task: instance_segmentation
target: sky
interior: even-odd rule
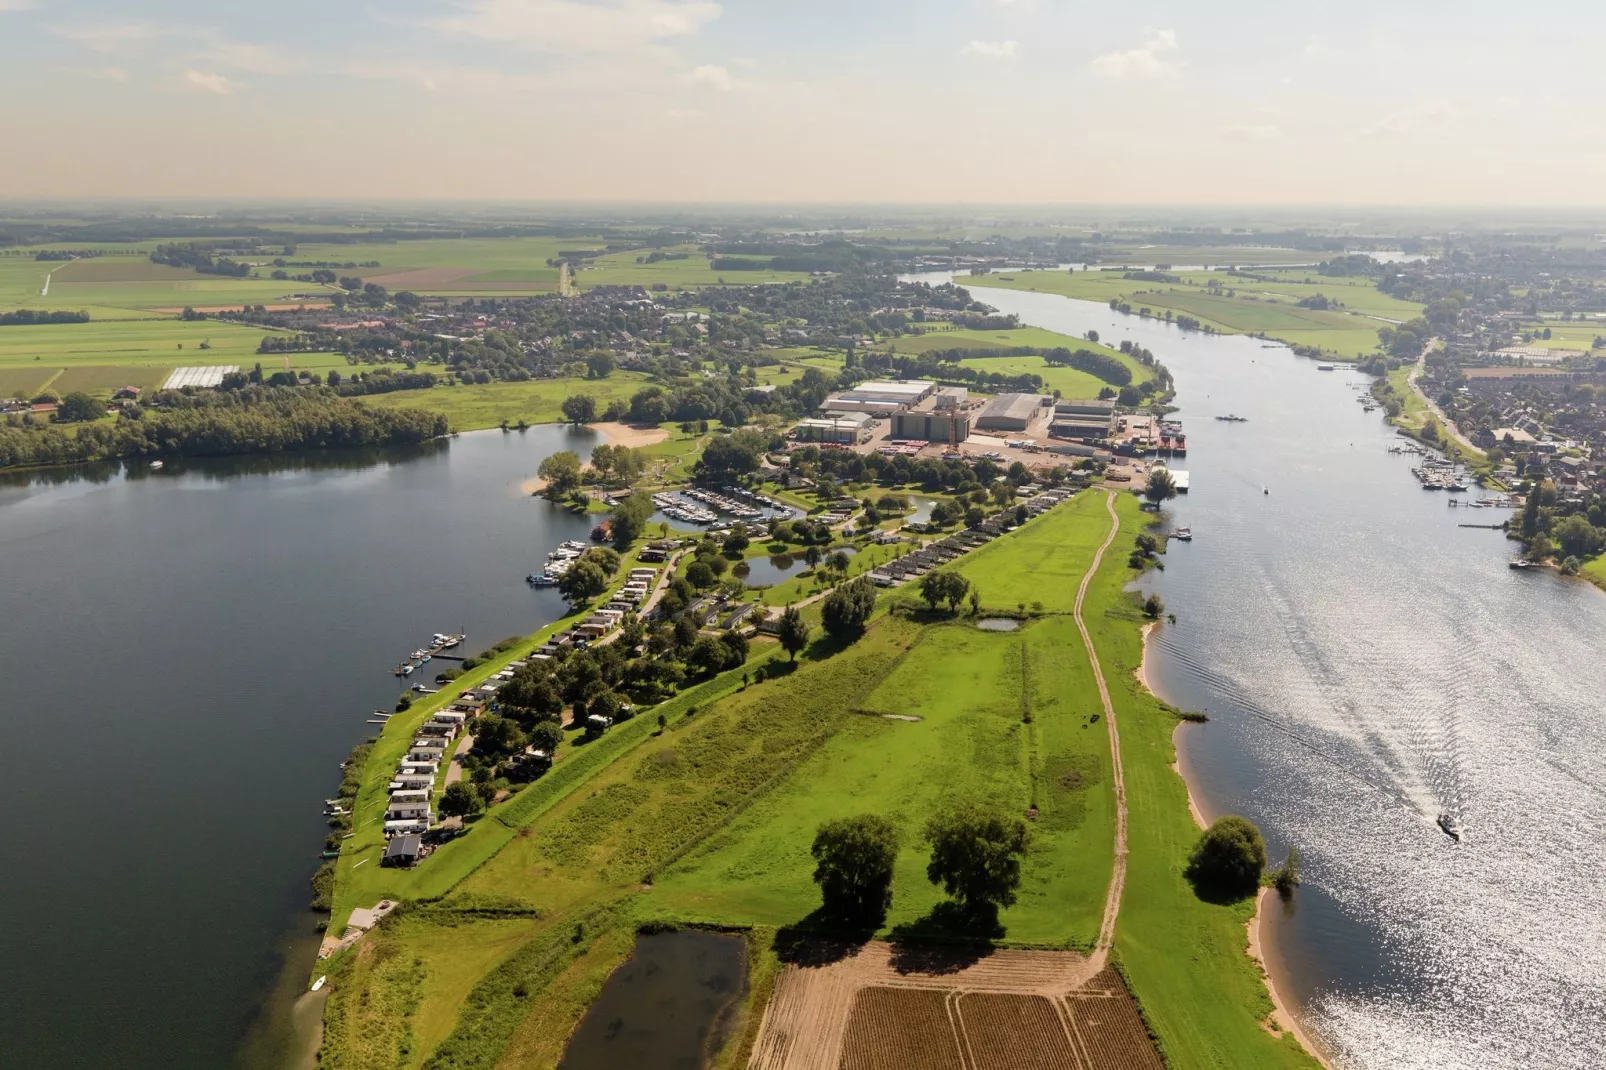
[[[1208,4],[1026,0],[282,0],[255,4],[160,0],[0,0],[0,197],[365,198],[800,203],[1327,205],[1599,205],[1606,201],[1606,117],[1598,102],[1598,42],[1606,39],[1606,5],[1547,1],[1350,0],[1341,6],[1223,0]]]

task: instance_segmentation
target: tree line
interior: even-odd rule
[[[90,315],[85,311],[69,311],[65,310],[53,311],[21,309],[0,314],[0,326],[38,325],[57,324],[85,323],[90,321]]]
[[[27,467],[146,456],[182,457],[291,452],[314,449],[368,447],[419,443],[448,433],[446,416],[417,410],[373,409],[323,388],[295,390],[253,385],[236,391],[188,396],[169,391],[155,395],[162,408],[131,407],[113,421],[90,423],[71,433],[55,426],[31,427],[13,416],[0,429],[0,467]]]

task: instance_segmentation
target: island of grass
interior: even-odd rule
[[[1088,660],[1070,617],[1078,585],[1111,528],[1103,491],[1087,491],[962,559],[955,567],[978,589],[982,609],[1028,618],[1014,633],[983,632],[971,617],[921,609],[905,591],[887,593],[864,635],[851,643],[821,633],[818,603],[805,609],[815,636],[793,667],[776,645],[755,647],[752,661],[666,703],[663,724],[642,716],[562,755],[548,775],[479,819],[469,832],[409,871],[357,865],[377,848],[365,826],[340,860],[332,921],[338,929],[352,907],[390,896],[407,906],[324,967],[330,986],[322,1066],[476,1067],[553,1065],[587,1005],[643,928],[714,926],[747,934],[750,982],[712,1065],[745,1066],[787,950],[820,905],[808,851],[814,830],[829,817],[876,812],[905,830],[882,936],[941,936],[940,894],[925,878],[918,826],[931,809],[964,801],[1031,820],[1033,833],[1016,904],[1001,912],[993,946],[1087,950],[1096,936],[1113,860],[1111,758]],[[1170,1066],[1312,1066],[1294,1042],[1261,1025],[1271,1008],[1260,973],[1246,955],[1244,927],[1253,901],[1224,906],[1200,901],[1180,875],[1197,834],[1171,760],[1175,714],[1141,689],[1132,673],[1141,657],[1141,610],[1125,589],[1135,574],[1127,561],[1146,516],[1130,496],[1118,498],[1119,531],[1090,582],[1084,614],[1121,722],[1131,853],[1112,954]],[[389,726],[369,758],[370,780],[383,781],[412,724]],[[384,787],[367,785],[358,812],[371,811]],[[498,656],[520,657],[535,640]],[[464,679],[496,670],[496,659]]]
[[[1379,350],[1378,330],[1420,316],[1423,306],[1382,294],[1371,279],[1316,276],[1313,268],[1257,269],[1246,275],[1217,271],[1166,272],[1160,281],[1143,277],[1149,273],[1114,270],[1048,271],[1012,271],[965,277],[958,281],[971,288],[995,287],[1036,291],[1107,304],[1114,302],[1138,317],[1148,308],[1150,316],[1160,319],[1186,317],[1218,333],[1251,334],[1283,341],[1338,360],[1361,360]],[[1317,303],[1320,298],[1330,307],[1304,307],[1300,302]]]

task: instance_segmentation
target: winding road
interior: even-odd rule
[[[1101,566],[1102,558],[1119,531],[1119,519],[1114,506],[1114,493],[1105,491],[1107,509],[1111,522],[1108,534],[1094,555],[1081,581],[1073,609],[1073,615],[1091,666],[1101,702],[1110,743],[1116,812],[1114,860],[1101,926],[1089,964],[1090,975],[1104,969],[1112,945],[1126,874],[1128,850],[1128,812],[1118,723],[1096,650],[1083,617],[1083,606],[1088,587]]]

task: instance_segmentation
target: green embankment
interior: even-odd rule
[[[1087,493],[977,552],[960,566],[980,587],[984,605],[1008,609],[1041,601],[1043,616],[1014,633],[983,633],[966,620],[923,623],[883,613],[859,642],[843,649],[819,639],[790,671],[775,646],[761,646],[744,670],[756,677],[766,659],[780,672],[747,686],[732,672],[666,705],[669,729],[659,734],[654,710],[584,746],[567,745],[552,773],[478,821],[469,834],[406,873],[342,862],[335,915],[388,894],[412,904],[332,965],[323,1066],[483,1068],[554,1063],[570,1030],[644,922],[748,927],[754,980],[718,1062],[722,1068],[744,1064],[776,969],[774,929],[805,919],[818,903],[807,846],[821,819],[869,810],[893,816],[907,835],[895,878],[892,926],[918,920],[938,899],[924,877],[917,828],[932,808],[965,797],[1018,813],[1035,803],[1034,842],[1018,904],[1003,914],[1007,943],[1087,947],[1096,931],[1112,862],[1113,815],[1108,748],[1088,665],[1069,613],[1079,581],[1108,527],[1101,493]],[[1197,900],[1181,874],[1196,835],[1170,743],[1177,718],[1135,682],[1142,644],[1126,559],[1145,518],[1132,496],[1120,496],[1121,533],[1089,590],[1085,611],[1120,718],[1130,817],[1130,861],[1115,953],[1173,1067],[1304,1067],[1312,1060],[1259,1024],[1271,1007],[1257,968],[1245,954],[1248,904],[1222,908]],[[364,804],[376,802],[413,724],[390,727],[371,758]]]
[[[1335,359],[1351,360],[1378,350],[1378,329],[1420,315],[1421,306],[1381,294],[1369,279],[1317,278],[1305,283],[1308,273],[1277,272],[1272,283],[1219,272],[1175,272],[1178,282],[1152,282],[1122,278],[1122,272],[1013,271],[962,278],[962,285],[979,288],[997,287],[1042,292],[1105,303],[1115,299],[1130,304],[1134,316],[1146,306],[1154,316],[1190,316],[1220,332],[1258,334],[1295,344],[1314,346]],[[1300,308],[1298,301],[1319,295],[1341,302],[1343,309]]]

